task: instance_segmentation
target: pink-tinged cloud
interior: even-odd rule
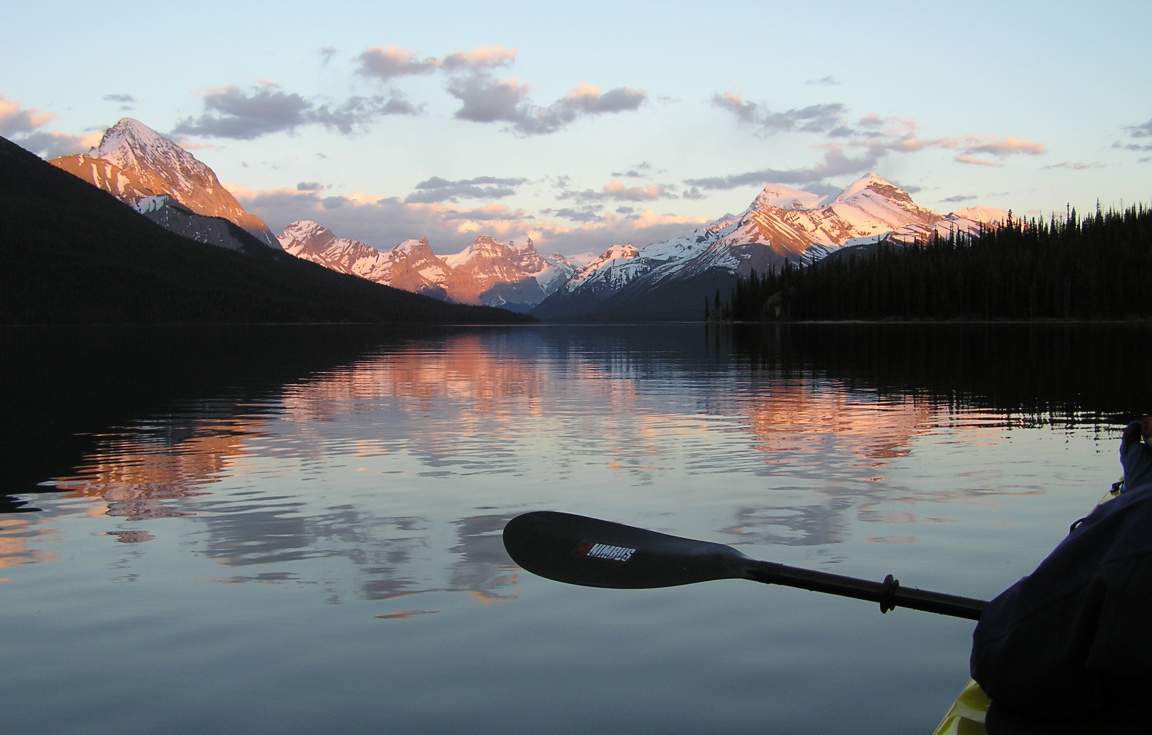
[[[53,158],[58,156],[79,153],[97,144],[101,136],[99,132],[77,135],[41,129],[55,118],[54,114],[23,107],[17,102],[0,97],[0,134],[29,151],[45,158]]]
[[[27,133],[41,127],[51,121],[54,117],[53,113],[39,111],[22,107],[14,101],[0,97],[0,134],[9,137],[21,133]]]
[[[358,70],[362,75],[384,80],[402,76],[432,73],[440,66],[440,61],[433,57],[421,59],[411,52],[394,46],[383,48],[379,47],[366,50],[359,57],[360,66]]]
[[[511,65],[516,61],[517,53],[515,49],[497,46],[492,46],[457,52],[444,57],[441,64],[444,69],[451,71],[462,69],[480,69]]]
[[[550,210],[552,216],[544,217],[500,204],[491,204],[473,209],[462,209],[444,203],[410,204],[397,198],[366,194],[331,196],[324,191],[292,189],[252,190],[237,186],[229,186],[243,206],[262,217],[276,231],[298,219],[313,219],[346,237],[354,238],[384,249],[411,238],[426,236],[437,253],[457,252],[481,233],[505,239],[516,239],[530,236],[547,251],[568,254],[603,250],[607,243],[625,241],[641,245],[678,235],[702,222],[700,218],[661,213],[650,210],[611,213],[579,225],[568,224],[553,217],[564,217]]]
[[[967,153],[963,153],[956,156],[954,160],[962,164],[989,167],[1000,167],[1004,164],[996,160],[981,158]]]
[[[641,186],[629,186],[620,180],[611,180],[601,189],[607,197],[619,201],[643,201],[654,200],[666,197],[668,193],[665,186],[657,184],[653,184]]]
[[[1040,155],[1046,152],[1045,145],[1012,136],[1001,138],[967,138],[958,145],[965,154],[984,154],[1003,157],[1019,154],[1032,155]]]

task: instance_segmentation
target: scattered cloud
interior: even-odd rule
[[[231,86],[210,92],[203,97],[204,112],[200,116],[184,118],[177,123],[172,132],[176,134],[249,140],[268,134],[293,130],[299,127],[316,124],[348,134],[364,129],[369,124],[382,116],[418,114],[420,110],[409,102],[397,91],[390,96],[352,97],[337,105],[311,101],[298,94],[281,91],[276,85],[264,84],[247,91]]]
[[[759,103],[747,101],[731,91],[712,95],[712,104],[734,115],[740,123],[756,127],[765,134],[795,131],[825,133],[843,128],[842,122],[846,107],[839,103],[829,103],[819,104],[777,112],[769,110]]]
[[[556,196],[562,200],[574,200],[584,202],[613,201],[627,201],[632,202],[649,201],[670,198],[676,198],[676,194],[670,187],[660,184],[652,184],[636,186],[629,186],[624,182],[614,179],[605,184],[600,190],[587,189],[581,190],[568,189],[566,180]]]
[[[251,190],[229,185],[242,205],[262,217],[277,231],[296,219],[311,218],[319,221],[339,236],[355,238],[385,249],[412,237],[427,236],[436,253],[456,252],[471,242],[477,234],[487,234],[504,239],[532,237],[544,251],[570,254],[602,251],[610,242],[631,242],[641,245],[671,237],[701,223],[700,218],[663,214],[644,209],[598,214],[598,207],[589,205],[539,211],[540,216],[494,203],[475,209],[463,209],[440,203],[409,203],[396,198],[360,193],[328,198],[318,191],[291,189]]]
[[[455,202],[461,198],[490,199],[502,198],[514,195],[518,187],[527,182],[526,178],[484,176],[454,181],[435,176],[418,183],[415,188],[417,190],[404,199],[406,203],[418,203]]]
[[[838,147],[832,147],[825,151],[824,160],[810,167],[787,169],[775,169],[769,168],[721,176],[688,179],[684,182],[686,186],[710,190],[718,190],[731,189],[749,185],[762,186],[767,182],[798,185],[811,185],[819,183],[828,177],[865,172],[874,168],[879,159],[873,152],[866,152],[863,156],[854,158],[848,156]]]
[[[548,209],[542,210],[542,214],[546,214],[552,216],[570,220],[576,222],[586,223],[604,221],[600,213],[599,207],[583,207],[581,208],[568,208]]]
[[[984,167],[1003,167],[1004,163],[994,159],[983,158],[968,154],[959,154],[953,158],[958,163],[975,166]]]
[[[487,69],[511,65],[517,59],[517,51],[514,49],[496,46],[482,47],[468,51],[456,52],[445,57],[441,63],[442,67],[448,71]]]
[[[133,110],[136,100],[134,96],[129,94],[114,93],[110,94],[106,94],[101,97],[101,100],[120,104],[120,110],[125,111]]]
[[[1133,126],[1126,127],[1126,129],[1132,137],[1141,138],[1152,137],[1152,118],[1149,118],[1149,120],[1143,123]]]
[[[822,77],[805,80],[805,84],[811,86],[838,86],[842,83],[831,75],[827,75]]]
[[[320,57],[322,66],[327,66],[335,56],[338,50],[333,46],[325,46],[318,49],[317,52]]]
[[[51,113],[23,107],[15,101],[0,97],[0,134],[29,151],[46,158],[50,158],[80,152],[98,143],[102,132],[91,132],[85,135],[76,135],[42,129],[56,117]]]
[[[534,219],[534,216],[529,214],[522,209],[513,210],[503,205],[497,204],[491,204],[479,208],[468,210],[446,210],[443,215],[446,220],[468,220],[474,222],[484,222],[514,220],[527,220]]]
[[[0,135],[10,138],[21,133],[26,133],[37,129],[51,121],[55,116],[51,113],[23,108],[16,102],[0,97]]]
[[[698,200],[705,199],[706,195],[702,192],[698,186],[692,186],[683,192],[682,198],[690,200]]]
[[[1125,143],[1115,142],[1112,147],[1118,149],[1136,152],[1145,151],[1152,151],[1152,143],[1146,144]]]
[[[941,202],[950,203],[961,203],[975,200],[979,198],[975,195],[953,195],[940,200]]]
[[[985,167],[1002,167],[1003,163],[999,161],[980,157],[965,153],[963,153],[956,156],[954,160],[959,163]]]
[[[455,118],[482,123],[503,122],[510,123],[510,130],[522,136],[544,135],[556,132],[582,117],[636,110],[645,102],[646,94],[642,91],[621,86],[604,92],[594,85],[582,84],[558,100],[545,107],[534,105],[528,98],[528,87],[513,80],[499,80],[485,73],[474,73],[451,78],[447,90],[462,103],[455,114]]]
[[[319,191],[327,187],[318,182],[299,182],[296,186],[297,191]]]
[[[1042,167],[1042,170],[1048,170],[1063,169],[1080,171],[1085,170],[1097,169],[1106,167],[1106,164],[1099,162],[1061,162],[1048,165]]]
[[[388,80],[402,76],[432,73],[440,67],[440,61],[433,57],[419,59],[412,52],[393,46],[385,48],[372,48],[361,53],[358,58],[359,64],[358,72],[363,75],[381,80]]]

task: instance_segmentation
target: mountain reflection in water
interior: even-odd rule
[[[731,329],[697,326],[516,327],[403,334],[362,328],[108,329],[5,332],[2,382],[12,417],[11,461],[0,492],[0,592],[39,611],[43,596],[84,581],[92,595],[165,581],[183,586],[182,606],[195,609],[201,596],[244,606],[236,589],[278,591],[276,606],[307,608],[310,600],[356,610],[379,627],[449,626],[465,611],[522,598],[536,584],[509,561],[499,535],[507,520],[526,509],[562,509],[743,546],[751,553],[810,566],[843,565],[865,575],[895,563],[926,587],[946,585],[962,594],[991,595],[1050,543],[1049,528],[1065,527],[1115,472],[1112,443],[1124,418],[1151,405],[1148,385],[1131,371],[1146,353],[1148,329],[1128,326],[783,325]],[[540,624],[523,600],[491,627]],[[668,609],[655,623],[689,646],[688,623]],[[999,510],[1043,495],[1034,523]],[[997,524],[1016,524],[1008,542]],[[912,543],[917,555],[895,556]]]

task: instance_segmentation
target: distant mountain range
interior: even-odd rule
[[[906,191],[870,172],[834,196],[827,197],[774,184],[767,185],[741,214],[725,216],[679,237],[637,248],[629,244],[612,245],[598,258],[584,267],[531,313],[545,319],[641,320],[646,319],[701,319],[705,301],[719,289],[725,299],[739,276],[780,266],[787,258],[796,263],[812,263],[836,251],[884,239],[900,243],[927,239],[934,233],[973,233],[1004,219],[1008,213],[988,208],[973,208],[942,215],[917,205]]]
[[[360,241],[336,237],[331,231],[311,220],[301,220],[288,225],[280,235],[279,240],[285,251],[342,273],[356,275],[375,282],[414,292],[463,303],[490,305],[517,311],[528,311],[562,286],[577,269],[564,255],[540,255],[531,239],[519,244],[513,242],[501,243],[488,236],[480,236],[462,252],[437,257],[426,238],[407,240],[384,252]]]
[[[343,275],[291,256],[266,244],[228,219],[194,215],[243,247],[243,253],[206,245],[171,232],[113,196],[49,164],[10,141],[0,137],[0,263],[0,324],[251,322],[496,323],[520,322],[528,319],[504,310],[453,304]],[[127,196],[139,183],[114,175],[105,181]]]
[[[700,319],[705,302],[719,290],[725,297],[739,276],[779,266],[785,259],[810,264],[834,252],[882,240],[905,243],[951,232],[972,233],[1003,220],[1007,212],[982,206],[941,214],[918,205],[905,190],[872,173],[865,175],[835,195],[826,196],[769,183],[743,212],[724,216],[675,238],[639,247],[629,243],[612,244],[597,258],[584,264],[561,255],[539,253],[532,241],[501,242],[483,234],[458,254],[437,255],[426,238],[406,240],[385,251],[361,241],[343,238],[311,219],[292,222],[275,238],[261,219],[243,209],[208,167],[175,143],[129,117],[109,129],[89,154],[56,158],[50,163],[112,194],[157,224],[194,240],[250,254],[275,248],[343,274],[448,301],[495,306],[548,319],[635,320]]]

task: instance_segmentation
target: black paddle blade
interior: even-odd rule
[[[577,585],[612,588],[654,588],[681,585],[717,579],[744,578],[753,562],[732,547],[715,543],[686,539],[607,521],[552,511],[538,511],[517,516],[506,525],[503,534],[505,548],[516,563],[528,571],[546,578]]]

